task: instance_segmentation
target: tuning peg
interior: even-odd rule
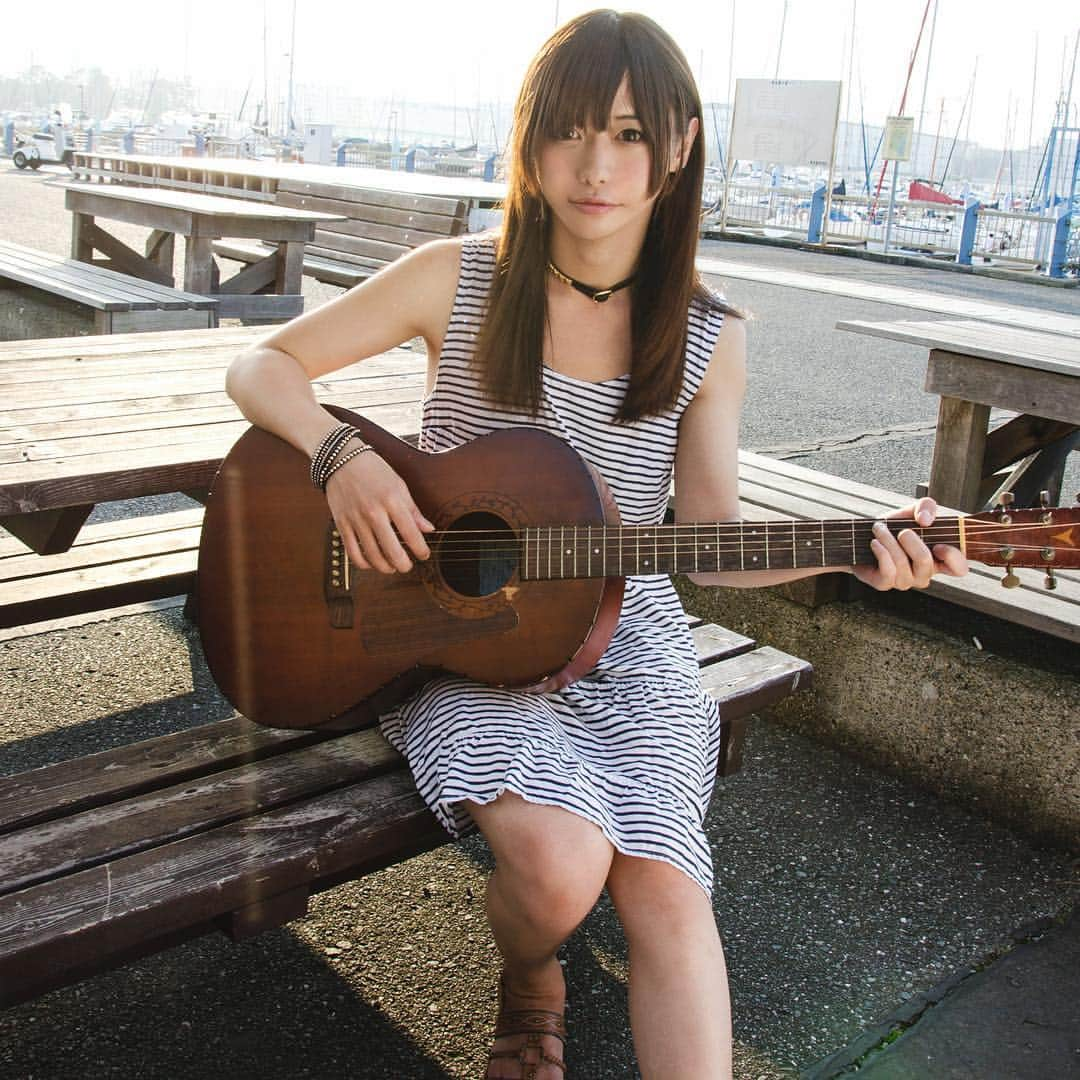
[[[1042,508],[1049,508],[1051,504],[1050,494],[1049,491],[1044,489],[1039,492],[1039,503]]]
[[[998,501],[1000,506],[1006,509],[1012,506],[1015,498],[1013,493],[1010,490],[1000,493]]]
[[[1013,570],[1012,565],[1007,563],[1006,566],[1006,574],[1001,580],[1001,584],[1007,588],[1014,588],[1020,586],[1020,580],[1015,574]]]
[[[1053,568],[1048,568],[1044,581],[1044,585],[1047,590],[1055,590],[1057,587],[1057,580],[1055,576]]]

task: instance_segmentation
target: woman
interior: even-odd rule
[[[426,244],[359,287],[276,331],[232,364],[227,387],[252,423],[274,432],[313,458],[352,563],[370,572],[409,572],[414,561],[429,557],[425,534],[433,529],[387,462],[349,438],[313,398],[310,380],[400,343],[423,337],[429,358],[421,447],[436,452],[505,426],[541,426],[567,439],[604,474],[626,523],[661,521],[673,472],[679,521],[736,520],[738,424],[745,377],[744,321],[700,283],[694,265],[704,154],[696,87],[686,61],[663,30],[641,15],[596,11],[570,21],[543,46],[527,74],[517,103],[507,196],[500,233]],[[713,873],[702,821],[713,788],[720,726],[716,705],[701,691],[692,641],[670,580],[652,575],[628,579],[621,618],[609,647],[591,674],[563,690],[539,696],[487,688],[449,677],[432,683],[383,721],[383,732],[407,756],[419,789],[443,823],[456,834],[475,824],[485,836],[496,859],[487,892],[487,915],[503,960],[499,1012],[488,1077],[562,1077],[565,985],[556,952],[607,888],[629,941],[631,1018],[635,1048],[643,1077],[725,1077],[731,1074],[730,1018],[724,958],[710,902]],[[924,587],[935,572],[963,573],[960,551],[936,547],[932,553],[910,529],[895,538],[880,529],[874,548],[877,566],[694,576],[698,584],[767,585],[822,571],[848,569],[874,588]],[[929,525],[936,509],[928,499],[906,511]]]

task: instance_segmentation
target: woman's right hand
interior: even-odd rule
[[[413,559],[426,560],[431,555],[423,534],[432,532],[435,526],[426,519],[414,502],[406,484],[387,462],[374,451],[367,451],[332,473],[326,487],[328,504],[350,560],[358,569],[373,569],[384,573],[407,572],[413,567]]]

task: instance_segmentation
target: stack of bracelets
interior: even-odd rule
[[[326,435],[313,456],[311,463],[311,477],[313,485],[324,492],[330,476],[353,458],[373,449],[370,445],[361,440],[359,430],[354,426],[347,424],[341,424]],[[348,443],[353,440],[359,444],[346,452],[342,453]]]

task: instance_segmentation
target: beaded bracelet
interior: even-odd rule
[[[320,487],[325,492],[327,482],[332,475],[349,461],[373,449],[371,445],[361,442],[359,446],[333,462],[320,478],[321,482]]]
[[[347,442],[358,433],[356,428],[348,424],[342,424],[327,433],[312,458],[311,465],[311,477],[313,485],[318,488],[324,489],[324,483],[322,479],[326,469]]]

